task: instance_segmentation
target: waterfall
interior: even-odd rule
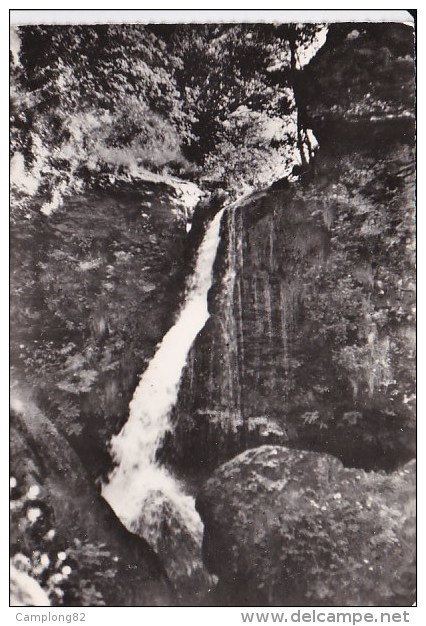
[[[290,347],[292,344],[292,340],[295,324],[294,315],[295,317],[295,291],[294,286],[290,283],[285,283],[281,280],[279,287],[281,322],[282,363],[285,379],[285,384],[284,393],[287,398],[293,387],[294,376],[290,362]]]
[[[267,332],[269,343],[272,344],[273,340],[273,335],[272,312],[271,287],[269,280],[269,276],[267,273],[263,278],[263,290],[265,306],[266,318],[268,331]]]
[[[111,440],[112,456],[117,465],[109,477],[109,481],[103,487],[102,494],[128,529],[144,537],[160,555],[172,580],[182,575],[191,576],[194,570],[202,570],[201,555],[202,524],[195,509],[193,498],[185,493],[184,488],[168,470],[160,465],[156,459],[157,451],[167,431],[171,430],[170,414],[177,398],[181,378],[191,346],[209,317],[207,298],[212,282],[213,267],[220,238],[220,226],[224,208],[214,218],[208,227],[198,252],[195,269],[189,284],[186,298],[175,325],[167,332],[140,380],[129,407],[129,418],[120,433]]]
[[[273,217],[271,214],[269,217],[269,268],[272,273],[274,269],[274,222]]]
[[[229,410],[240,409],[241,393],[238,366],[238,349],[237,322],[235,314],[235,293],[236,287],[238,258],[237,260],[236,224],[235,211],[228,213],[227,226],[228,243],[227,248],[227,266],[225,276],[223,277],[224,297],[220,321],[221,328],[222,356],[224,363],[222,383],[222,398],[226,398],[226,406]]]
[[[280,282],[280,301],[281,323],[282,350],[284,374],[286,383],[284,388],[286,397],[288,396],[289,386],[290,367],[289,366],[289,335],[288,308],[286,305],[286,301],[285,288],[283,282]]]
[[[238,324],[238,338],[239,354],[238,359],[241,378],[241,381],[244,381],[244,368],[245,354],[244,335],[243,312],[243,292],[242,285],[244,288],[244,235],[242,211],[238,211],[238,216],[237,253],[239,269],[239,276],[237,280],[237,298],[238,312],[237,316]]]

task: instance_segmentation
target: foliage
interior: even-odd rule
[[[295,116],[296,112],[291,86],[292,76],[276,76],[270,69],[278,60],[280,68],[287,63],[286,40],[276,27],[271,25],[190,25],[171,26],[107,25],[75,26],[20,26],[14,36],[19,40],[19,50],[13,55],[11,120],[13,165],[12,170],[18,191],[44,193],[49,199],[45,209],[48,214],[58,206],[64,194],[80,190],[83,184],[94,184],[100,172],[116,173],[123,169],[132,172],[141,167],[154,171],[167,171],[186,176],[196,173],[188,158],[200,165],[207,163],[206,180],[239,191],[242,186],[258,182],[245,154],[248,149],[260,152],[255,161],[259,169],[265,163],[284,160],[288,163],[294,159],[291,149],[295,134],[285,126],[268,135],[261,127],[283,116]],[[293,44],[301,49],[316,37],[316,30],[309,27],[298,29],[299,37]],[[250,139],[244,141],[244,120],[242,129],[235,121],[246,111]],[[274,176],[274,167],[260,173],[259,182]],[[230,145],[234,145],[234,158],[230,168],[228,162]],[[235,167],[240,171],[235,182],[230,174]],[[261,129],[256,132],[257,120]]]
[[[101,593],[93,582],[85,577],[84,567],[97,565],[102,576],[109,576],[108,570],[104,570],[103,556],[112,557],[108,551],[102,553],[101,547],[64,537],[55,527],[54,514],[43,496],[43,488],[36,484],[31,485],[27,490],[25,484],[19,485],[15,477],[10,478],[11,491],[10,507],[11,511],[11,562],[17,569],[26,573],[39,582],[40,586],[45,590],[52,606],[58,606],[101,606],[105,604]]]
[[[177,82],[194,123],[193,130],[195,137],[185,151],[203,167],[202,180],[212,187],[219,184],[232,191],[242,191],[248,187],[261,186],[288,175],[291,170],[290,164],[300,161],[301,156],[295,149],[298,111],[294,90],[297,71],[301,64],[291,70],[290,57],[291,44],[302,57],[306,46],[315,49],[319,33],[327,32],[322,25],[289,25],[285,27],[268,24],[242,24],[236,25],[172,26],[171,47],[182,55],[182,65],[176,73]],[[199,61],[195,68],[193,63],[194,53]]]
[[[180,153],[180,144],[189,132],[185,116],[179,108],[178,95],[169,67],[173,61],[157,38],[142,26],[45,26],[23,27],[19,29],[20,40],[19,63],[14,69],[14,87],[12,97],[12,154],[23,154],[26,170],[35,170],[34,176],[41,179],[38,191],[52,195],[59,185],[64,190],[79,189],[87,169],[96,173],[104,169],[114,172],[120,167],[127,167],[148,162],[150,169],[160,169],[174,161],[185,162]]]
[[[362,24],[344,23],[333,25],[330,29],[326,48],[320,51],[315,61],[308,70],[309,77],[305,86],[311,114],[359,117],[398,115],[413,116],[415,87],[414,78],[414,28],[403,24]],[[329,72],[330,64],[333,68],[333,72]]]

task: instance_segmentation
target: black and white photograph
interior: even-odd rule
[[[291,621],[301,607],[391,607],[392,621],[408,621],[402,608],[416,605],[416,10],[360,11],[251,11],[252,19],[222,10],[220,19],[210,19],[205,11],[129,11],[67,11],[10,10],[10,607],[49,607],[49,621],[65,607],[267,607],[284,607],[280,621]],[[235,623],[268,621],[249,611],[236,613]]]

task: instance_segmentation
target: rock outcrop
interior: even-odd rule
[[[11,544],[12,556],[31,573],[35,573],[43,588],[50,590],[54,605],[58,601],[66,606],[111,605],[128,606],[175,605],[175,597],[158,557],[144,540],[127,531],[91,483],[77,455],[52,423],[30,402],[20,398],[13,401],[14,408],[11,425],[12,523]]]
[[[264,446],[245,452],[219,468],[204,485],[197,499],[197,507],[205,525],[203,550],[206,567],[218,577],[217,602],[225,605],[314,606],[396,606],[411,605],[415,600],[415,461],[410,462],[392,474],[378,473],[344,468],[339,460],[329,455],[274,446]]]
[[[308,113],[305,123],[312,126],[321,146],[309,169],[297,184],[264,190],[224,214],[222,240],[215,268],[216,284],[210,295],[211,318],[192,349],[175,413],[176,433],[165,454],[179,467],[188,464],[212,468],[250,446],[266,443],[286,443],[339,456],[347,466],[389,470],[412,458],[415,452],[414,357],[415,353],[414,210],[413,31],[405,25],[345,25],[331,25],[327,42],[303,72],[298,92]],[[250,423],[268,419],[279,434],[268,440],[249,436]],[[376,76],[377,84],[369,90],[370,75]]]
[[[94,480],[111,469],[108,447],[111,436],[119,431],[128,414],[128,406],[138,379],[155,351],[155,347],[172,323],[183,293],[187,268],[184,261],[187,213],[175,188],[159,181],[119,181],[105,190],[95,190],[64,199],[62,207],[48,217],[37,212],[37,198],[28,213],[16,210],[12,214],[11,245],[11,349],[12,381],[21,380],[31,389],[37,403],[69,440]]]

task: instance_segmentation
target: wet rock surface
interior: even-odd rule
[[[222,226],[222,240],[215,267],[215,284],[210,294],[211,318],[194,344],[183,380],[175,413],[176,428],[173,442],[166,442],[165,454],[180,468],[188,460],[208,470],[250,446],[266,443],[262,436],[248,437],[249,420],[267,418],[284,434],[268,441],[330,453],[342,459],[345,465],[367,469],[391,469],[415,456],[414,358],[415,353],[414,214],[413,30],[405,25],[331,25],[327,41],[301,75],[297,91],[305,124],[313,129],[321,148],[298,183],[286,186],[272,185],[226,213]]]
[[[153,355],[157,343],[172,324],[181,299],[188,269],[183,259],[187,217],[172,189],[162,184],[134,182],[119,185],[113,189],[92,191],[64,199],[64,205],[48,218],[37,211],[37,202],[27,214],[13,210],[11,232],[11,351],[12,381],[21,381],[32,390],[34,400],[66,435],[94,479],[110,470],[108,446],[112,434],[117,433],[127,417],[129,403],[139,376]]]
[[[247,437],[250,419],[270,419],[284,434],[272,441],[329,452],[341,458],[347,465],[374,469],[395,467],[413,457],[415,418],[414,393],[414,313],[415,301],[414,268],[414,175],[410,133],[405,122],[378,122],[375,145],[353,147],[348,143],[325,150],[317,157],[315,179],[286,190],[268,191],[225,215],[215,274],[216,282],[210,294],[211,317],[192,348],[184,376],[174,419],[176,428],[168,456],[183,466],[186,459],[211,468],[248,447],[266,442]]]
[[[344,468],[339,460],[329,455],[290,449],[279,446],[263,446],[245,452],[219,468],[205,484],[198,495],[197,506],[205,526],[203,550],[205,563],[210,571],[219,577],[216,599],[217,604],[260,606],[361,606],[409,606],[415,601],[415,461],[411,462],[390,474],[370,472]]]

